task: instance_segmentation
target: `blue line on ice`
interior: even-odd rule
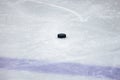
[[[89,65],[74,63],[48,63],[36,60],[22,59],[16,59],[10,58],[0,57],[0,68],[4,69],[15,70],[19,70],[30,71],[37,72],[50,73],[59,74],[74,75],[86,76],[90,76],[102,78],[109,78],[117,80],[120,80],[120,68],[107,66],[105,67],[101,66]]]

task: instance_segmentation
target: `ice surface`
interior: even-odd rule
[[[120,13],[120,2],[119,0],[113,1],[115,0],[104,1],[106,0],[51,0],[0,0],[0,57],[5,57],[23,59],[32,59],[49,63],[68,63],[66,62],[81,64],[93,65],[104,66],[108,66],[120,68]],[[62,40],[58,39],[56,35],[62,32],[63,32],[67,34],[67,38]],[[85,80],[90,80],[89,77],[85,77]],[[96,79],[92,78],[91,80],[99,80],[98,78]],[[33,75],[32,71],[31,73],[27,73],[30,75]],[[5,80],[14,80],[9,78]],[[44,75],[48,76],[50,75],[46,74]],[[16,79],[20,80],[17,77]],[[52,80],[50,79],[45,79],[48,80]],[[108,80],[106,79],[101,79],[104,80]],[[80,79],[79,77],[78,80]]]

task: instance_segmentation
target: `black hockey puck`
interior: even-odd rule
[[[60,33],[56,36],[59,38],[66,38],[66,34],[64,33]]]

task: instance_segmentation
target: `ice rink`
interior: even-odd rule
[[[120,0],[0,0],[0,80],[120,80]],[[62,32],[67,34],[67,38],[63,39],[58,39],[57,34]]]

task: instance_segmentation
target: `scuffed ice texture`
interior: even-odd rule
[[[56,80],[94,80],[92,79],[97,80],[112,80],[114,79],[102,78],[95,78],[91,77],[87,76],[89,77],[81,76],[76,76],[66,75],[62,75],[58,74],[60,75],[55,74],[51,74],[39,73],[32,72],[32,73],[24,71],[19,71],[19,72],[15,70],[3,70],[3,68],[0,72],[0,76],[1,75],[5,77],[0,77],[1,80],[38,80],[42,79],[47,80],[52,80],[50,79],[54,80],[58,79]]]
[[[91,65],[87,65],[72,63],[49,63],[43,64],[46,62],[33,60],[18,59],[2,58],[0,58],[0,68],[11,70],[19,70],[30,71],[35,72],[50,73],[58,74],[69,75],[73,76],[77,75],[84,76],[91,76],[101,78],[111,78],[109,79],[119,80],[120,78],[120,68],[110,67],[95,66]]]
[[[32,58],[36,59],[53,61],[58,62],[63,62],[67,61],[74,62],[90,64],[95,64],[107,66],[107,65],[114,66],[120,66],[119,62],[118,64],[120,53],[119,55],[120,49],[120,28],[119,17],[117,13],[119,13],[119,1],[112,2],[112,0],[109,2],[97,1],[91,0],[93,1],[86,1],[88,0],[82,1],[54,1],[51,2],[47,1],[26,1],[12,1],[14,2],[8,1],[1,1],[0,5],[1,4],[0,29],[0,44],[1,42],[0,48],[1,56],[23,58]],[[60,40],[56,38],[56,34],[60,33],[58,32],[63,32],[67,34],[68,38],[64,40]],[[112,15],[114,16],[108,15],[113,12],[107,12],[109,9],[109,11],[116,10],[116,14]],[[105,17],[105,15],[109,16],[110,17]],[[118,17],[114,17],[117,15]]]
[[[118,72],[113,69],[111,73],[108,75],[105,74],[103,68],[109,66],[113,67],[114,68],[120,68],[120,13],[120,0],[0,0],[0,57],[21,58],[36,60],[40,61],[44,64],[41,65],[47,65],[45,64],[51,63],[55,63],[55,65],[62,65],[59,67],[54,67],[59,69],[58,70],[62,69],[62,67],[70,69],[68,68],[72,67],[76,69],[75,65],[78,64],[103,66],[102,71],[103,72],[100,72],[100,76],[102,75],[106,77],[110,76],[114,77],[119,80],[119,71]],[[57,39],[56,34],[61,33],[59,32],[63,32],[67,34],[67,38],[63,40]],[[84,80],[89,80],[87,76]],[[90,80],[99,80],[94,78]],[[71,66],[71,62],[72,63],[76,64]],[[60,64],[58,63],[68,63],[66,64]],[[30,63],[34,65],[34,62]],[[103,78],[103,80],[108,80],[104,78]],[[105,69],[105,71],[110,71],[108,70]],[[114,75],[112,74],[118,74],[118,75]],[[15,63],[17,64],[17,60]],[[73,70],[73,74],[75,70]],[[11,79],[7,79],[5,80],[9,80]],[[53,66],[53,64],[52,65],[49,66]],[[22,62],[18,63],[19,64]],[[37,64],[40,65],[42,64]],[[34,68],[37,66],[33,67]],[[80,79],[79,77],[78,80]]]

